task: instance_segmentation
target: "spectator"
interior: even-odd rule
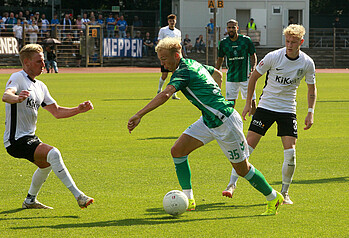
[[[131,39],[131,35],[130,32],[127,32],[126,34],[126,38],[129,39]]]
[[[14,17],[14,13],[12,12],[10,12],[10,16],[7,18],[5,22],[6,26],[6,31],[9,32],[13,32],[13,28],[12,30],[13,26],[17,23],[17,21]]]
[[[49,72],[50,74],[50,67],[51,69],[53,68],[56,74],[57,72],[58,74],[58,69],[56,59],[56,55],[53,51],[51,47],[52,46],[46,46],[45,59],[45,66],[48,74]]]
[[[90,20],[87,24],[89,25],[93,25],[94,26],[98,24],[98,22],[96,21],[94,16],[92,16],[91,15]]]
[[[203,35],[199,35],[198,39],[197,37],[196,40],[195,45],[195,49],[197,53],[205,53],[204,48],[205,50],[205,44],[203,39]]]
[[[99,26],[100,24],[101,28],[104,28],[104,19],[102,14],[100,14],[98,15],[98,19],[97,22]]]
[[[110,13],[108,18],[106,19],[107,37],[107,38],[114,37],[114,30],[116,23],[115,18],[113,18],[112,13]]]
[[[24,16],[27,21],[31,20],[30,19],[30,17],[32,14],[31,15],[29,10],[27,10],[26,9],[25,14]]]
[[[133,25],[135,27],[143,27],[143,23],[141,19],[140,20],[138,16],[134,16]]]
[[[34,19],[32,22],[32,23],[26,26],[26,32],[28,32],[29,38],[30,45],[31,44],[36,44],[38,36],[37,34],[39,33],[39,29],[37,25],[37,23]]]
[[[144,55],[148,56],[153,55],[154,51],[154,45],[153,41],[150,37],[150,33],[148,32],[146,32],[145,38],[143,40],[143,47]]]
[[[40,20],[41,26],[41,37],[47,36],[46,35],[47,31],[48,33],[48,28],[50,23],[49,22],[46,18],[46,15],[44,14],[43,13]]]
[[[21,22],[26,19],[24,17],[23,14],[23,13],[21,10],[18,14],[18,18],[16,18],[21,20]]]
[[[193,47],[191,41],[191,39],[189,39],[189,35],[187,34],[186,34],[184,39],[183,42],[184,50],[185,54],[190,53],[191,53],[192,47]]]
[[[117,23],[117,27],[119,31],[119,34],[120,38],[124,38],[126,37],[126,33],[128,26],[126,20],[125,21],[123,14],[121,17],[120,15],[120,19]]]
[[[69,14],[65,14],[65,17],[63,18],[61,22],[62,28],[62,33],[63,31],[62,37],[65,38],[66,38],[68,33],[72,28],[72,22],[69,17]]]
[[[339,17],[337,17],[339,16],[335,17],[335,19],[332,25],[333,25],[333,28],[341,28],[341,23]]]
[[[211,44],[211,40],[213,45],[214,33],[214,19],[212,18],[210,18],[210,23],[207,24],[208,36],[208,45],[210,48]]]
[[[17,40],[18,44],[18,49],[20,50],[22,47],[22,39],[23,27],[21,23],[21,20],[19,19],[17,19],[17,26],[16,24],[13,28],[14,35]]]
[[[40,13],[39,12],[35,12],[34,18],[38,25],[40,18]]]
[[[32,22],[35,21],[35,19],[34,14],[31,14],[29,20],[28,19],[28,24],[32,25],[30,24],[34,23]]]
[[[51,26],[52,24],[51,28],[51,32],[53,37],[56,37],[57,33],[56,35],[56,25],[58,25],[60,23],[58,19],[57,18],[57,14],[54,14],[53,18],[51,20]]]
[[[75,22],[76,27],[77,31],[75,37],[76,38],[78,38],[80,33],[82,32],[82,20],[81,15],[77,15],[77,18]]]
[[[1,25],[0,26],[0,31],[5,31],[6,28],[5,23],[8,18],[9,13],[8,12],[5,12],[4,11],[3,16],[0,20]]]
[[[343,32],[344,31],[340,28],[342,27],[341,24],[339,17],[337,16],[334,21],[332,25],[333,25],[333,28],[336,28],[335,31],[336,32],[335,37],[335,46],[338,47],[342,47],[341,42],[341,36]]]
[[[136,31],[136,33],[134,37],[136,39],[142,39],[141,35],[141,31]]]
[[[91,20],[87,18],[87,13],[84,13],[83,16],[82,20],[81,18],[82,24],[82,28],[84,32],[86,28],[86,24]]]
[[[257,27],[255,23],[254,24],[254,20],[252,17],[246,26],[247,33],[248,35],[249,31],[257,30]]]

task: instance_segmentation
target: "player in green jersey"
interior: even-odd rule
[[[160,92],[157,96],[142,109],[129,119],[127,127],[130,133],[140,122],[141,118],[167,101],[175,91],[181,90],[185,97],[202,112],[201,118],[184,131],[171,149],[171,154],[173,158],[179,183],[189,200],[189,205],[188,210],[195,210],[196,204],[194,198],[191,181],[191,173],[188,161],[188,155],[196,149],[213,140],[216,140],[226,156],[233,165],[238,174],[248,180],[250,184],[264,195],[268,201],[267,206],[267,210],[261,215],[275,215],[279,207],[283,201],[282,195],[274,190],[267,182],[262,174],[251,164],[247,160],[249,156],[246,139],[243,133],[243,125],[242,120],[239,114],[232,106],[232,102],[226,101],[222,95],[220,87],[222,79],[222,73],[213,67],[200,64],[196,61],[191,59],[185,59],[182,57],[180,40],[175,38],[165,38],[157,45],[156,50],[161,63],[164,67],[173,73],[169,83],[164,91]]]
[[[238,33],[239,26],[236,20],[231,19],[227,23],[227,30],[228,36],[219,42],[218,51],[218,57],[215,68],[219,70],[221,67],[225,56],[226,58],[226,64],[228,68],[227,76],[226,89],[226,99],[230,101],[234,101],[234,107],[238,96],[239,90],[241,90],[242,99],[246,99],[247,93],[248,78],[255,68],[257,61],[257,57],[255,52],[255,48],[250,38],[246,36],[239,34]],[[255,92],[253,96],[252,107],[254,111],[256,108],[255,97],[256,99]]]

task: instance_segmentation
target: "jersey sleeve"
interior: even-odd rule
[[[56,103],[56,102],[52,97],[50,94],[48,89],[46,85],[44,84],[42,84],[42,89],[44,93],[44,99],[42,103],[41,104],[42,107]]]
[[[163,29],[161,28],[158,34],[158,40],[162,40],[164,38]]]
[[[203,65],[204,67],[210,74],[211,76],[214,72],[214,69],[216,69],[212,66],[206,65]]]
[[[256,53],[255,47],[251,39],[252,38],[248,38],[248,52],[251,56],[252,55],[255,53]]]
[[[271,67],[272,53],[268,53],[259,63],[256,68],[257,72],[261,74],[262,75],[266,73]]]
[[[218,57],[222,58],[223,57],[225,56],[225,53],[223,49],[223,43],[224,45],[223,41],[220,41],[218,45]]]
[[[307,70],[305,76],[305,82],[308,84],[314,84],[316,83],[315,74],[315,65],[313,61],[311,60],[308,65]]]
[[[18,93],[19,87],[19,81],[17,73],[16,75],[14,74],[12,74],[9,79],[7,83],[6,82],[6,86],[5,90],[6,90],[10,88],[14,89],[16,93],[17,91]],[[17,75],[17,77],[15,76]]]
[[[188,86],[189,82],[189,75],[186,75],[187,73],[182,72],[180,73],[173,74],[168,85],[171,85],[175,87],[177,92],[178,91],[181,90]]]

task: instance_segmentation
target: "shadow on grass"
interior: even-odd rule
[[[170,139],[178,139],[178,137],[148,137],[150,138],[146,138],[136,139],[139,140],[155,140]]]
[[[328,178],[316,179],[298,180],[294,180],[293,179],[292,184],[315,184],[332,183],[345,183],[349,182],[349,178],[347,175],[346,177],[342,177]],[[283,183],[280,181],[276,182],[270,183],[270,185],[279,185]]]
[[[204,218],[188,219],[180,216],[176,217],[166,215],[166,216],[155,218],[145,218],[127,219],[115,220],[103,221],[83,223],[73,223],[67,224],[51,225],[35,226],[29,227],[31,226],[19,227],[12,227],[11,229],[15,230],[30,229],[36,229],[47,228],[56,229],[77,228],[101,227],[127,226],[151,225],[175,224],[178,223],[178,224],[183,223],[202,221],[231,220],[244,218],[248,218],[257,217],[261,215],[240,216],[232,217],[224,217]]]
[[[141,101],[148,100],[146,101],[151,100],[154,98],[132,98],[134,99],[129,98],[129,99],[124,98],[121,98],[117,99],[103,99],[100,101]]]
[[[349,102],[349,100],[318,100],[315,102],[320,102],[321,103],[322,102],[329,103],[344,102]]]
[[[252,207],[265,206],[265,204],[261,204],[245,205],[224,205],[227,203],[212,203],[208,204],[204,204],[198,205],[197,204],[195,212],[204,212],[216,210],[224,210],[233,208],[234,209],[247,208]],[[166,214],[163,208],[151,208],[146,210],[149,213],[145,215],[157,215]]]

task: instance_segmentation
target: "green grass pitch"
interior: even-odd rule
[[[180,100],[170,100],[159,108],[145,116],[130,136],[126,127],[128,119],[156,95],[159,74],[44,74],[39,77],[49,88],[51,94],[61,106],[75,106],[85,100],[92,100],[95,110],[71,118],[57,120],[45,110],[39,109],[37,134],[45,143],[56,146],[61,152],[66,165],[79,188],[88,195],[95,198],[95,203],[82,211],[71,194],[52,172],[42,188],[37,199],[55,210],[22,210],[21,205],[28,191],[35,166],[26,161],[9,157],[4,148],[0,150],[1,165],[0,180],[0,237],[215,237],[349,237],[349,162],[348,157],[349,125],[349,74],[317,74],[318,99],[315,112],[315,123],[309,131],[303,131],[304,119],[307,113],[306,84],[302,82],[298,91],[297,103],[299,138],[297,145],[297,167],[290,193],[294,205],[281,207],[278,216],[260,217],[265,208],[265,198],[250,186],[244,179],[240,179],[233,199],[222,197],[220,192],[225,188],[230,176],[231,166],[215,141],[192,153],[189,157],[192,173],[193,187],[198,209],[193,212],[187,212],[177,218],[167,215],[162,208],[162,198],[169,190],[180,189],[169,149],[185,129],[199,118],[200,112],[179,93]],[[283,160],[283,150],[274,125],[260,143],[250,158],[251,163],[263,173],[271,185],[277,190],[281,190],[281,168]],[[4,103],[0,103],[0,124],[4,126],[5,116]],[[1,74],[0,85],[4,88],[9,76]],[[258,82],[257,95],[260,95],[264,82],[262,77]],[[237,103],[237,110],[241,113],[244,103],[240,98]],[[246,134],[250,118],[243,125]]]

